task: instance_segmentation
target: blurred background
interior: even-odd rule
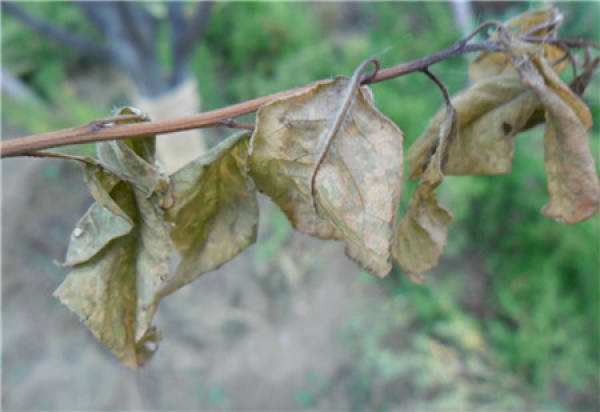
[[[437,269],[428,274],[424,285],[415,285],[396,267],[384,281],[370,277],[345,257],[340,243],[317,240],[294,232],[280,210],[262,196],[259,241],[221,269],[208,274],[163,301],[154,321],[164,338],[152,362],[136,374],[123,367],[52,294],[67,272],[53,261],[62,261],[71,229],[92,201],[78,166],[60,160],[2,159],[2,407],[8,410],[191,409],[480,409],[597,410],[600,406],[600,349],[599,216],[572,227],[554,222],[538,213],[548,199],[543,163],[542,126],[518,136],[512,172],[508,176],[448,177],[440,190],[441,199],[455,213],[447,248]],[[122,104],[138,105],[156,119],[212,109],[339,74],[350,75],[360,61],[380,51],[384,67],[428,55],[451,44],[480,22],[490,18],[501,20],[542,4],[537,2],[435,3],[13,3],[2,2],[2,139],[79,125],[107,115]],[[423,75],[417,73],[372,86],[378,107],[405,131],[405,149],[411,145],[443,102],[439,90]],[[161,160],[172,171],[231,132],[224,129],[206,129],[160,143]],[[561,35],[599,41],[600,3],[555,3],[566,15]],[[454,93],[468,85],[466,70],[471,55],[443,62],[431,68]],[[600,142],[600,81],[597,75],[584,96],[595,118],[590,141],[597,161]],[[402,210],[406,209],[415,182],[404,184]],[[93,145],[70,147],[77,153],[92,153]]]

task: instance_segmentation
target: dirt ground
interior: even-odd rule
[[[164,336],[160,348],[149,365],[135,374],[119,364],[109,351],[97,342],[81,322],[53,297],[52,293],[68,271],[52,263],[63,259],[70,231],[92,201],[78,168],[58,160],[20,159],[2,161],[2,302],[3,330],[2,407],[7,410],[84,410],[95,409],[150,410],[216,408],[251,409],[299,409],[298,394],[317,378],[335,382],[352,358],[338,337],[339,327],[367,301],[379,296],[377,282],[361,282],[358,267],[344,256],[342,244],[321,241],[293,232],[284,240],[284,246],[266,261],[257,262],[256,244],[216,272],[207,274],[164,301],[154,321]],[[345,409],[349,407],[346,394],[334,386],[319,398],[316,407],[322,409]],[[272,236],[268,218],[262,218],[258,243]],[[263,197],[261,208],[265,215],[277,212],[275,206]]]

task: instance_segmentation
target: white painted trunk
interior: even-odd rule
[[[201,100],[197,88],[197,82],[193,77],[190,77],[168,93],[157,98],[150,99],[139,96],[135,98],[134,105],[142,110],[153,120],[167,120],[197,113],[201,110]],[[174,133],[157,136],[157,158],[167,173],[172,173],[204,153],[206,148],[200,129]]]

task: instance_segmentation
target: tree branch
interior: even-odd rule
[[[3,11],[18,19],[42,36],[49,38],[83,54],[98,59],[106,59],[111,57],[110,53],[107,49],[88,40],[74,33],[68,32],[57,27],[39,18],[33,16],[24,11],[22,8],[11,2],[2,2],[1,6]]]
[[[176,85],[182,81],[185,76],[185,71],[186,53],[188,37],[188,25],[183,14],[183,4],[179,1],[173,1],[168,3],[168,11],[171,41],[171,50],[172,66],[171,85]]]
[[[142,138],[151,135],[162,134],[207,127],[222,126],[224,120],[254,112],[263,105],[276,99],[288,96],[309,89],[317,82],[313,82],[307,85],[250,100],[215,110],[171,120],[128,124],[123,124],[100,128],[92,128],[88,125],[10,140],[0,143],[0,158],[24,155],[28,152],[73,144],[86,143],[118,139]],[[422,71],[424,68],[449,58],[457,57],[465,53],[477,51],[500,51],[499,45],[494,41],[487,41],[466,45],[463,41],[432,55],[385,69],[379,70],[372,80],[365,83],[376,83],[418,71]]]
[[[82,1],[77,4],[84,12],[89,21],[104,35],[106,43],[115,63],[119,65],[122,70],[129,75],[143,96],[158,96],[167,90],[168,86],[157,58],[154,41],[154,36],[156,32],[156,20],[138,4],[126,4],[119,2],[96,2]],[[141,27],[146,23],[147,27]]]
[[[110,3],[102,1],[92,3],[87,1],[79,1],[75,2],[87,18],[89,22],[93,24],[98,32],[102,34],[106,39],[110,38],[111,26],[118,22],[118,16],[116,16],[114,8]]]
[[[192,43],[198,40],[198,38],[202,36],[206,30],[208,26],[212,12],[213,5],[213,1],[202,1],[197,7],[194,14],[189,22],[188,37],[188,42]]]
[[[171,41],[173,53],[172,59],[173,65],[173,71],[171,81],[171,85],[176,85],[184,79],[186,74],[185,72],[186,64],[199,40],[203,35],[209,23],[213,4],[212,2],[204,1],[199,4],[190,20],[186,21],[183,14],[183,6],[181,2],[177,1],[173,1],[168,4],[169,17],[171,29]]]
[[[123,25],[128,33],[132,43],[141,54],[143,59],[155,60],[157,59],[154,41],[155,41],[156,23],[148,12],[139,4],[125,1],[115,3],[120,13],[123,17],[124,24]]]

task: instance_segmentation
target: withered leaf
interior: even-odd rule
[[[120,179],[131,183],[148,196],[165,188],[168,184],[168,180],[158,167],[154,163],[154,150],[148,147],[148,145],[153,145],[154,138],[136,139],[131,141],[115,140],[101,143],[97,145],[97,150],[101,165],[104,169],[109,171]],[[135,140],[150,140],[144,143]]]
[[[106,199],[101,202],[94,202],[78,222],[75,229],[72,233],[68,248],[64,265],[71,266],[87,261],[94,256],[112,240],[125,235],[130,232],[134,225],[130,217],[120,209],[116,203],[107,194]],[[107,190],[110,191],[118,181],[117,179]],[[94,180],[95,174],[90,171],[90,175]],[[104,189],[101,190],[106,193]]]
[[[439,132],[439,143],[411,199],[408,210],[404,217],[397,222],[394,232],[392,248],[392,254],[402,269],[408,273],[410,278],[419,284],[424,280],[423,273],[436,266],[439,258],[447,241],[447,229],[453,218],[451,213],[443,206],[438,203],[435,189],[443,180],[442,168],[445,151],[456,137],[457,126],[456,115],[453,110],[445,118]]]
[[[515,69],[511,62],[511,58],[504,53],[500,52],[483,51],[476,55],[474,59],[469,66],[469,77],[474,82],[478,82],[503,73],[515,72]],[[560,11],[555,8],[550,7],[533,10],[530,10],[512,18],[504,23],[505,28],[515,34],[523,34],[546,22],[560,21],[561,17]],[[557,61],[565,56],[565,51],[556,46],[548,44],[542,45],[546,59],[551,62]],[[555,65],[554,69],[558,74],[568,66],[570,61],[566,60]],[[541,28],[528,35],[539,37],[548,35],[548,28]],[[489,40],[498,40],[498,33],[496,32],[489,36]]]
[[[175,274],[164,287],[161,292],[161,296],[167,295],[195,279],[204,273],[214,270],[230,260],[256,240],[258,217],[258,208],[254,183],[247,175],[245,170],[248,150],[249,133],[243,132],[226,140],[203,156],[183,167],[172,176],[173,186],[174,206],[166,211],[166,218],[175,223],[171,236],[181,257],[181,261]]]
[[[546,111],[546,128],[544,140],[545,154],[545,165],[550,202],[541,209],[543,214],[558,221],[573,224],[589,218],[596,213],[600,205],[600,188],[594,160],[589,148],[588,133],[592,123],[591,113],[583,101],[566,85],[559,78],[544,59],[533,54],[520,61],[519,70],[524,83],[534,91],[542,103]]]
[[[98,143],[99,163],[86,166],[87,182],[96,201],[80,221],[72,234],[65,264],[74,267],[55,293],[62,303],[78,314],[96,337],[116,354],[121,361],[134,369],[146,359],[152,351],[145,347],[145,342],[157,340],[157,334],[150,326],[156,307],[158,291],[168,276],[171,245],[169,237],[169,228],[163,219],[159,196],[154,191],[165,185],[167,180],[153,164],[153,137],[144,142]],[[142,174],[136,178],[136,170]]]
[[[271,197],[283,210],[294,227],[299,231],[325,239],[345,240],[347,254],[369,272],[378,276],[385,276],[391,269],[391,242],[393,221],[400,194],[402,175],[402,132],[395,124],[375,108],[366,87],[359,90],[343,120],[342,126],[316,176],[315,193],[316,213],[313,209],[310,187],[311,176],[327,133],[333,121],[349,82],[348,78],[338,77],[318,83],[310,89],[265,105],[258,111],[256,128],[251,139],[249,160],[250,172],[259,189]]]
[[[522,84],[517,73],[509,73],[486,79],[461,92],[452,98],[452,103],[456,110],[458,118],[457,125],[457,136],[450,142],[444,163],[443,174],[450,175],[497,174],[510,172],[514,148],[513,139],[525,126],[541,104],[535,94]],[[407,159],[411,178],[416,178],[422,175],[439,140],[440,128],[445,118],[445,109],[443,106],[429,123],[426,129],[410,148],[407,154]]]

